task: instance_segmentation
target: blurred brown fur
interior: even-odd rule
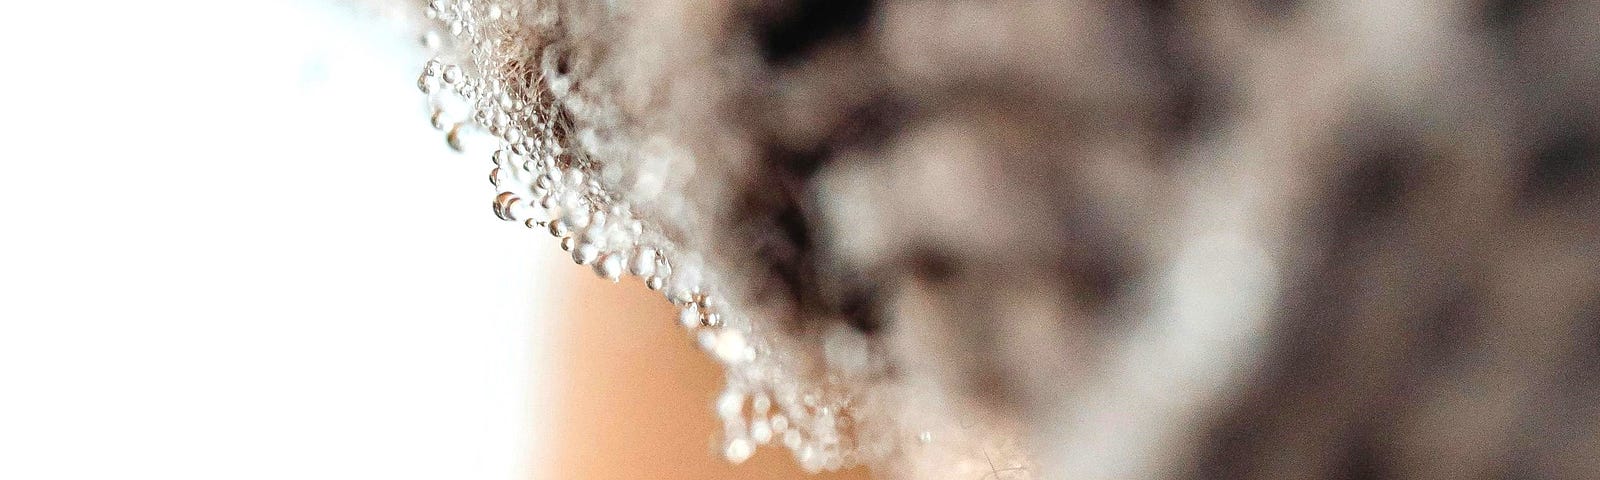
[[[840,321],[866,332],[895,364],[933,366],[949,384],[1033,425],[1029,443],[1048,469],[1039,478],[1600,478],[1600,53],[1600,2],[1430,1],[1151,1],[675,1],[562,7],[579,94],[612,101],[618,114],[595,118],[573,111],[574,122],[620,140],[662,138],[693,153],[698,178],[682,192],[704,210],[680,234],[745,280],[744,300],[793,324],[797,336]]]

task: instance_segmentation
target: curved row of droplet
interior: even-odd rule
[[[678,320],[701,347],[724,366],[729,380],[714,409],[724,425],[722,455],[735,464],[750,457],[758,445],[777,443],[788,448],[802,467],[813,472],[838,469],[858,462],[847,396],[836,395],[795,373],[793,353],[775,351],[776,346],[714,291],[714,278],[694,252],[684,252],[658,231],[658,226],[637,217],[628,202],[595,174],[595,163],[568,146],[560,110],[579,102],[586,108],[605,108],[600,101],[582,102],[570,78],[553,70],[551,44],[523,45],[518,39],[546,37],[517,29],[549,25],[550,6],[503,1],[431,0],[426,15],[445,24],[453,39],[467,45],[467,62],[450,65],[436,58],[427,62],[416,84],[434,106],[431,123],[444,132],[451,147],[463,150],[464,136],[479,130],[497,140],[488,180],[496,191],[491,210],[499,218],[551,233],[577,264],[591,266],[597,275],[617,282],[624,274],[635,275],[681,308]],[[536,76],[516,69],[518,57],[539,59]],[[518,84],[520,78],[541,78],[532,84]],[[439,44],[436,33],[427,39]]]

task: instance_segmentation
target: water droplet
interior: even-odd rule
[[[571,251],[574,245],[575,241],[572,237],[563,237],[560,241],[560,246],[563,251]]]
[[[753,440],[760,444],[766,444],[772,439],[773,433],[769,423],[764,419],[758,419],[751,423],[750,433]]]
[[[701,330],[697,336],[697,344],[703,351],[710,352],[714,350],[716,342],[716,336],[711,330]]]
[[[489,177],[490,182],[492,186],[498,188],[502,180],[503,172],[501,168],[496,167],[491,170]]]
[[[765,394],[757,394],[752,400],[752,412],[756,415],[765,415],[771,409],[771,399]]]
[[[567,238],[570,233],[570,230],[567,223],[559,219],[549,223],[549,231],[553,236]]]
[[[510,192],[501,192],[496,198],[493,205],[493,209],[496,216],[502,220],[511,221],[515,220],[513,210],[520,199],[514,194]]]
[[[735,419],[740,418],[745,399],[743,392],[730,388],[719,395],[716,405],[717,412],[723,419]]]
[[[595,263],[594,270],[599,275],[614,282],[618,281],[622,273],[622,260],[619,255],[614,253],[604,255]]]
[[[445,83],[453,85],[458,84],[463,78],[463,73],[461,68],[456,65],[449,65],[443,69],[442,77]]]
[[[808,443],[798,450],[796,456],[802,468],[813,475],[822,471],[825,463],[820,452],[815,445]],[[796,433],[792,431],[789,433]]]
[[[441,42],[439,35],[436,31],[430,29],[421,35],[420,40],[421,45],[426,49],[430,51],[436,51],[439,49]]]
[[[461,129],[462,125],[458,123],[451,126],[446,136],[447,144],[454,150],[458,152],[463,152],[465,148],[464,146]]]
[[[629,263],[629,271],[635,275],[646,277],[652,276],[655,271],[656,254],[654,249],[642,247],[637,249]]]
[[[745,359],[744,356],[746,349],[746,342],[743,334],[737,330],[729,329],[721,332],[718,336],[715,352],[716,356],[726,364],[731,364],[739,362]]]
[[[792,450],[795,450],[799,448],[802,441],[801,433],[797,430],[787,430],[783,436],[783,442],[785,446]]]
[[[597,259],[599,252],[598,248],[592,244],[586,243],[579,243],[572,251],[572,258],[574,262],[580,265],[588,265],[592,263]]]
[[[736,464],[742,463],[746,460],[753,454],[754,446],[748,438],[739,437],[728,441],[724,451],[725,458],[730,462]]]
[[[658,291],[662,289],[664,281],[661,277],[657,276],[651,276],[646,279],[645,283],[648,288],[653,291]]]
[[[698,308],[694,304],[680,310],[679,320],[681,325],[685,328],[692,329],[700,323],[700,314]],[[659,279],[659,277],[652,277],[652,279]]]
[[[923,431],[918,434],[917,439],[920,444],[929,444],[932,440],[932,436],[931,432],[927,431]]]
[[[435,129],[443,131],[452,124],[446,116],[446,112],[442,109],[436,107],[432,112],[430,119],[430,123]]]
[[[782,414],[777,414],[772,417],[770,421],[772,429],[776,432],[782,432],[787,430],[788,425],[788,421],[786,416]]]

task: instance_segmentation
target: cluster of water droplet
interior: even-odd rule
[[[425,33],[423,41],[443,57],[460,56],[454,64],[436,58],[427,62],[416,84],[434,106],[432,120],[455,149],[462,150],[469,136],[480,135],[496,139],[489,179],[497,191],[491,207],[497,217],[551,233],[578,264],[591,266],[598,275],[616,281],[625,274],[635,275],[681,308],[678,320],[705,351],[726,367],[728,382],[714,409],[725,425],[722,455],[736,464],[750,457],[758,445],[775,443],[788,447],[803,468],[815,472],[851,466],[869,452],[859,449],[853,433],[850,396],[833,383],[802,373],[818,362],[803,359],[808,353],[788,351],[718,294],[717,276],[706,267],[698,252],[686,251],[662,233],[661,218],[640,218],[629,201],[631,191],[602,168],[606,162],[593,156],[594,131],[570,119],[575,108],[602,108],[602,102],[584,102],[567,76],[551,63],[558,54],[547,30],[554,20],[550,6],[538,2],[434,0],[428,4],[427,15],[451,34]]]

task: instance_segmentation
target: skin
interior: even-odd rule
[[[573,294],[563,308],[568,320],[560,341],[563,378],[556,380],[561,411],[545,417],[557,420],[556,436],[560,441],[547,474],[555,478],[610,479],[782,479],[855,480],[869,478],[864,468],[813,476],[806,475],[783,447],[762,446],[750,460],[734,466],[723,459],[716,445],[721,426],[710,408],[723,383],[721,369],[703,353],[676,323],[676,311],[660,296],[632,277],[618,286],[595,276],[588,269],[565,262],[558,267],[559,274],[571,283]]]

